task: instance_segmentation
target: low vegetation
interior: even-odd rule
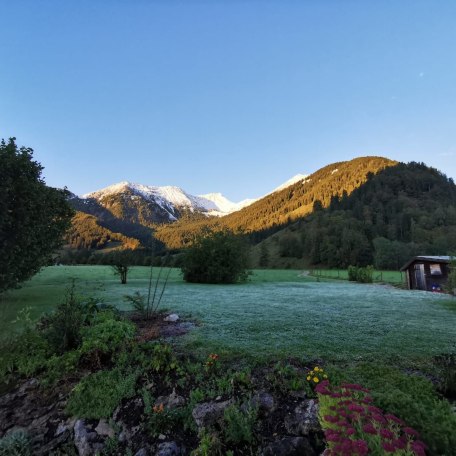
[[[142,441],[160,442],[159,436],[164,434],[184,442],[193,454],[244,454],[271,445],[271,432],[281,433],[280,416],[291,412],[296,406],[296,397],[306,397],[320,402],[319,419],[324,430],[329,454],[352,454],[353,447],[360,454],[390,454],[440,455],[449,454],[456,445],[455,434],[456,418],[448,402],[439,395],[436,385],[426,378],[426,371],[439,372],[437,360],[410,374],[405,367],[374,363],[329,364],[324,368],[303,358],[283,359],[273,364],[253,359],[235,359],[213,353],[196,358],[187,351],[178,351],[158,340],[139,341],[135,337],[136,329],[132,322],[112,310],[97,306],[78,306],[83,310],[77,343],[69,345],[51,344],[48,335],[53,326],[65,326],[67,315],[62,312],[69,300],[76,301],[71,289],[59,308],[34,328],[30,327],[2,352],[0,364],[2,382],[12,385],[30,376],[38,377],[42,390],[60,388],[68,382],[72,385],[64,413],[78,418],[107,420],[112,423],[112,435],[118,435],[115,422],[126,412],[138,430],[134,440],[120,441],[115,437],[104,438],[104,446],[113,454],[123,454],[137,450]],[[195,422],[195,410],[199,404],[217,404],[216,397],[229,401],[217,419],[199,429]],[[32,454],[27,434],[9,434],[0,441],[0,454]],[[261,391],[268,391],[271,410],[266,413],[258,398]],[[324,444],[316,430],[311,445],[322,451]],[[18,447],[18,453],[11,452]]]
[[[167,305],[185,317],[199,320],[201,325],[171,345],[160,338],[160,331],[142,332],[122,298],[126,290],[148,289],[151,269],[133,267],[128,285],[120,285],[106,266],[88,271],[84,268],[71,268],[72,275],[83,273],[65,292],[56,293],[60,303],[35,323],[28,309],[23,309],[15,319],[23,329],[2,342],[0,354],[0,390],[7,392],[31,378],[38,379],[36,393],[41,397],[65,397],[57,416],[106,421],[111,430],[110,435],[99,440],[105,454],[132,454],[145,445],[157,449],[163,435],[186,447],[193,455],[251,454],[260,451],[275,455],[276,443],[295,428],[284,417],[293,416],[298,404],[320,403],[320,413],[307,438],[313,452],[321,453],[326,445],[330,454],[347,454],[348,446],[364,455],[367,449],[377,454],[449,454],[456,445],[454,433],[456,418],[448,401],[456,391],[455,348],[451,343],[456,310],[441,295],[407,292],[391,288],[345,282],[334,282],[298,275],[296,271],[257,271],[245,285],[204,285],[184,283],[176,270],[171,271],[166,291]],[[25,288],[12,292],[9,296],[29,294],[41,284],[49,291],[49,278],[65,277],[66,267],[53,267],[44,272]],[[0,440],[0,450],[20,448],[24,455],[35,450],[28,435],[9,434]],[[196,421],[198,407],[210,407],[203,404],[224,404],[216,420],[203,426]],[[72,441],[53,442],[66,454],[76,454]],[[84,284],[85,292],[98,291],[93,296],[82,296],[77,291],[77,283]],[[119,436],[136,428],[134,436],[126,440]],[[156,314],[148,323],[153,326],[163,319]],[[353,422],[356,412],[363,416],[363,422]],[[103,282],[103,288],[94,286],[97,279]],[[340,415],[348,422],[342,427]],[[378,421],[369,427],[374,415]]]

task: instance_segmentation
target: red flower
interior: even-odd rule
[[[396,447],[394,448],[401,449],[405,449],[407,445],[405,441],[401,439],[397,439],[392,442],[392,444]]]
[[[395,452],[396,448],[395,447],[392,443],[388,442],[382,442],[382,446],[385,451],[387,452],[391,452],[391,453]]]
[[[364,411],[364,407],[361,406],[356,404],[352,404],[348,406],[348,409],[351,411],[357,412],[359,413]]]
[[[394,436],[393,432],[388,429],[380,429],[380,434],[383,438],[392,440],[394,437]]]
[[[383,415],[374,413],[373,415],[372,413],[372,419],[377,422],[381,424],[386,424],[386,421]]]
[[[339,419],[335,416],[331,415],[325,415],[324,418],[327,422],[332,423],[336,423],[338,420]]]
[[[415,441],[411,443],[411,448],[415,455],[420,456],[424,456],[426,455],[425,450],[426,447],[423,442],[419,441]]]
[[[402,426],[404,425],[404,422],[394,415],[390,414],[386,414],[385,417],[387,419],[390,421],[394,422]]]
[[[353,450],[362,456],[364,456],[368,454],[369,450],[366,441],[362,440],[357,440],[353,442],[352,445]]]
[[[369,406],[368,405],[368,409],[371,413],[372,412],[380,414],[382,413],[382,410],[379,408],[375,406],[371,406],[373,405]]]
[[[370,423],[363,427],[363,431],[369,434],[376,435],[377,433],[377,432],[374,426]]]

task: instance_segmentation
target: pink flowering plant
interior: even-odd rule
[[[343,384],[338,387],[331,386],[328,380],[324,380],[315,387],[319,402],[319,419],[325,434],[327,445],[325,456],[378,455],[425,456],[426,445],[419,440],[418,432],[411,428],[406,426],[404,422],[392,414],[386,414],[379,408],[372,404],[372,399],[368,390],[356,384]]]

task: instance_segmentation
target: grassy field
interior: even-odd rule
[[[400,271],[379,271],[375,270],[373,273],[373,279],[374,283],[387,283],[397,285],[404,284],[405,280],[405,273],[401,273]],[[311,270],[311,275],[318,277],[330,278],[342,280],[348,280],[348,269],[342,269],[340,270],[336,269],[315,269]]]
[[[454,329],[456,325],[456,311],[455,300],[446,296],[417,291],[405,291],[382,285],[365,285],[339,281],[318,281],[292,270],[255,270],[249,283],[238,285],[212,285],[188,284],[182,281],[179,270],[173,270],[161,306],[198,321],[200,325],[180,342],[194,350],[215,351],[237,355],[253,355],[257,358],[273,356],[291,356],[312,359],[321,358],[339,360],[368,359],[395,357],[419,358],[451,350],[454,346]],[[48,267],[20,289],[12,291],[2,297],[0,308],[0,334],[8,334],[19,326],[12,323],[20,309],[27,305],[32,307],[31,318],[36,318],[59,303],[71,280],[75,278],[79,293],[88,296],[95,296],[122,309],[128,308],[123,296],[137,290],[144,291],[147,285],[148,268],[137,267],[132,270],[127,285],[121,285],[109,267],[97,266]]]

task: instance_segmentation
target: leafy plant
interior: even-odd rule
[[[56,353],[60,353],[77,348],[81,344],[81,333],[82,328],[86,323],[87,325],[95,310],[90,303],[90,307],[85,306],[76,295],[74,280],[67,290],[63,301],[51,314],[42,318],[39,324],[40,327],[44,329],[45,336]]]
[[[157,277],[154,279],[153,257],[151,257],[147,296],[137,291],[132,295],[125,295],[124,297],[133,307],[137,312],[141,313],[144,319],[149,319],[154,316],[158,309],[162,300],[169,278],[172,269],[170,267],[166,267],[166,272],[164,273],[165,266],[168,266],[169,260],[169,255],[167,255],[161,263]],[[155,254],[153,246],[151,250],[151,255]]]
[[[268,380],[276,391],[282,394],[286,395],[291,391],[305,390],[310,397],[313,393],[308,382],[303,377],[299,370],[289,364],[283,362],[279,362],[275,364],[273,372],[267,375]]]
[[[200,432],[199,439],[199,444],[197,448],[191,452],[190,456],[218,456],[222,455],[222,443],[216,433],[205,429]]]
[[[435,358],[436,364],[440,371],[441,382],[440,383],[440,389],[445,396],[451,398],[456,398],[456,353],[452,353],[448,354],[440,355]]]
[[[254,428],[257,418],[257,408],[247,408],[241,411],[237,406],[233,404],[225,409],[224,414],[224,428],[223,430],[226,441],[235,445],[244,443],[253,444],[255,440],[254,432]]]
[[[32,456],[32,451],[29,438],[25,431],[21,430],[17,430],[8,434],[0,439],[0,456]]]
[[[96,353],[97,355],[117,352],[130,341],[133,339],[136,329],[133,323],[123,320],[117,320],[111,312],[100,312],[94,320],[92,325],[84,328],[82,332],[83,340],[80,353],[85,354]]]
[[[67,412],[72,415],[84,418],[91,418],[95,419],[106,418],[110,416],[123,398],[132,397],[135,392],[135,388],[138,372],[122,372],[119,368],[108,371],[101,371],[87,376],[74,388],[70,395],[67,406]]]

